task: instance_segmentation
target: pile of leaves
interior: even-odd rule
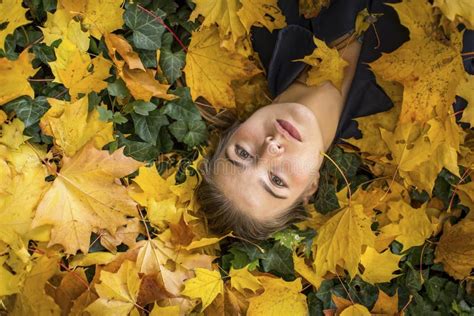
[[[395,103],[390,111],[357,119],[363,137],[333,148],[322,168],[320,186],[309,208],[310,219],[280,232],[257,244],[227,236],[209,236],[195,201],[194,190],[199,180],[197,167],[213,129],[202,117],[210,114],[202,108],[234,109],[242,115],[270,102],[266,94],[264,74],[249,40],[252,27],[283,28],[287,23],[274,0],[198,0],[194,1],[162,0],[123,1],[119,0],[2,0],[0,6],[0,312],[15,315],[138,315],[225,314],[274,315],[367,315],[371,314],[468,315],[474,313],[474,292],[471,271],[474,265],[474,183],[471,176],[474,163],[474,80],[463,68],[463,58],[472,58],[473,52],[461,53],[463,28],[474,29],[472,1],[406,0],[393,6],[410,33],[410,41],[370,64],[379,84]],[[304,60],[313,66],[307,83],[314,86],[327,79],[339,86],[344,66],[338,53],[319,42],[319,48]],[[299,1],[302,14],[314,17],[329,1]],[[357,19],[357,31],[373,26],[366,10]],[[464,107],[454,112],[453,102],[457,99]]]

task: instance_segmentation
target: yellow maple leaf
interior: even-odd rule
[[[271,33],[275,29],[284,28],[286,25],[285,17],[281,11],[277,3],[277,0],[239,0],[242,6],[237,13],[241,21],[245,28],[247,33],[250,33],[250,28],[254,25],[266,27]]]
[[[328,7],[330,4],[331,0],[323,0],[319,1],[307,0],[299,0],[299,11],[300,15],[304,15],[305,18],[309,19],[315,17],[319,14],[322,9]]]
[[[458,194],[462,204],[470,208],[470,209],[474,209],[474,182],[470,182],[465,184],[459,185],[456,186],[457,194]],[[467,216],[473,218],[474,214],[470,211]]]
[[[87,143],[91,140],[96,148],[100,149],[106,144],[114,140],[113,133],[113,126],[112,122],[104,122],[99,120],[99,112],[95,109],[89,112],[88,109],[88,99],[84,97],[76,101],[70,102],[49,98],[48,101],[51,107],[45,115],[41,118],[40,125],[44,133],[48,135],[53,136],[55,144],[64,151],[65,155],[71,157]]]
[[[151,310],[150,316],[179,316],[181,315],[180,310],[180,306],[177,305],[169,306],[162,307],[155,303],[155,304],[152,311]]]
[[[209,27],[217,23],[221,40],[224,41],[222,45],[232,51],[236,51],[236,43],[242,38],[251,33],[249,32],[252,25],[266,26],[270,31],[286,26],[285,19],[275,0],[260,0],[256,1],[240,0],[195,0],[196,6],[190,16],[190,20],[195,20],[200,14],[205,17],[202,26]]]
[[[2,132],[0,138],[0,144],[3,144],[7,146],[11,149],[18,149],[24,142],[30,138],[30,137],[23,135],[24,127],[24,123],[20,119],[16,118],[9,124],[4,124],[0,127]]]
[[[316,275],[316,273],[313,268],[308,266],[305,262],[304,258],[300,257],[297,256],[296,253],[293,253],[293,259],[295,271],[299,274],[316,288],[319,288],[320,285],[323,280],[324,279]]]
[[[120,29],[124,23],[123,18],[124,9],[122,8],[123,0],[99,0],[95,1],[81,0],[60,0],[58,4],[58,8],[63,8],[72,15],[79,15],[82,19],[83,24],[95,38],[100,39],[102,35]]]
[[[248,265],[240,269],[236,269],[232,267],[229,272],[229,275],[231,279],[231,286],[243,294],[245,294],[245,288],[255,293],[259,289],[262,287],[260,281],[253,275],[248,271]]]
[[[456,88],[463,76],[464,70],[461,57],[459,53],[461,44],[461,32],[455,32],[451,33],[451,41],[446,44],[437,39],[437,23],[429,3],[416,0],[411,0],[396,4],[391,4],[399,14],[402,24],[410,29],[410,40],[390,54],[383,54],[379,59],[369,64],[372,69],[385,80],[396,81],[404,85],[403,102],[400,117],[402,123],[410,123],[414,121],[425,122],[435,116],[446,117],[454,99]]]
[[[41,197],[50,185],[50,184],[43,179],[48,175],[46,168],[41,161],[39,155],[46,154],[40,148],[36,148],[23,144],[17,150],[9,149],[7,156],[2,154],[0,149],[0,177],[3,181],[0,185],[0,215],[2,218],[0,225],[0,230],[10,229],[21,236],[25,236],[29,232],[32,218],[35,209]]]
[[[100,276],[101,283],[96,284],[95,288],[100,297],[84,310],[94,315],[128,315],[130,313],[138,315],[137,311],[133,312],[132,311],[137,303],[137,298],[140,287],[141,280],[138,274],[138,270],[135,266],[134,262],[126,260],[121,265],[119,270],[115,273],[105,271],[101,271]]]
[[[397,292],[392,296],[388,296],[384,291],[380,290],[379,289],[377,300],[371,311],[372,316],[373,315],[398,315],[398,289]]]
[[[273,278],[265,276],[258,277],[258,278],[265,290],[261,295],[256,296],[249,298],[249,306],[247,311],[247,315],[252,316],[285,315],[308,315],[308,309],[305,295],[301,293],[302,289],[301,279],[298,278],[290,283],[278,278]]]
[[[156,97],[168,100],[174,99],[176,97],[171,94],[167,94],[170,85],[160,83],[155,77],[156,70],[150,69],[145,69],[137,53],[134,53],[132,47],[124,38],[114,34],[107,34],[105,37],[105,41],[111,57],[117,67],[119,76],[123,79],[127,87],[135,99],[139,99],[149,101],[152,97]],[[119,53],[123,60],[117,58],[116,53]]]
[[[36,258],[30,270],[24,277],[24,283],[19,294],[17,295],[14,307],[11,311],[11,315],[60,315],[60,309],[51,296],[47,295],[45,291],[45,286],[50,278],[55,274],[59,272],[58,256],[54,255],[50,257],[43,255]]]
[[[3,49],[5,44],[5,40],[8,34],[13,34],[14,30],[20,26],[30,23],[25,16],[27,9],[23,8],[21,0],[4,0],[0,2],[0,25],[4,26],[0,31],[0,48]]]
[[[353,203],[352,205],[344,208],[336,214],[321,227],[315,240],[313,245],[317,246],[317,250],[314,262],[315,269],[317,277],[322,277],[328,272],[336,273],[336,264],[347,270],[352,279],[356,275],[361,256],[361,252],[364,245],[373,246],[374,242],[375,236],[371,229],[371,220],[365,213],[362,205]],[[347,229],[339,229],[344,226]]]
[[[89,36],[90,36],[89,32],[82,32],[81,23],[73,20],[71,15],[64,10],[60,9],[53,14],[47,12],[47,20],[44,28],[41,28],[44,36],[44,41],[47,45],[51,45],[55,41],[59,39],[66,39],[75,45],[81,52],[85,52],[88,50],[90,41]]]
[[[344,140],[358,147],[362,151],[370,154],[371,155],[377,155],[384,156],[390,152],[389,149],[382,138],[380,128],[386,130],[393,131],[395,128],[400,110],[400,106],[395,106],[388,111],[382,112],[367,116],[355,118],[358,124],[358,128],[362,131],[362,138],[358,139],[352,138]]]
[[[144,71],[146,70],[138,54],[134,52],[132,46],[121,36],[115,34],[109,33],[111,34],[105,34],[105,41],[108,48],[111,54],[115,56],[116,52],[118,52],[122,58],[128,65],[130,69],[140,69]],[[159,50],[156,51],[159,52]],[[156,59],[159,60],[159,58]]]
[[[53,62],[49,62],[52,72],[55,77],[54,81],[63,84],[68,88],[72,99],[75,100],[78,98],[78,94],[87,94],[94,91],[98,92],[107,87],[107,83],[103,80],[109,77],[109,70],[112,64],[100,55],[92,60],[88,54],[80,51],[75,44],[66,39],[64,39],[55,51],[57,59]]]
[[[404,251],[414,246],[422,245],[426,239],[430,237],[436,227],[430,221],[426,213],[426,203],[417,209],[412,208],[409,204],[402,200],[392,202],[388,202],[390,208],[388,215],[393,222],[381,228],[381,234],[387,236],[396,236],[396,240],[403,244],[403,251]]]
[[[261,72],[256,65],[246,58],[236,53],[228,51],[220,47],[220,41],[216,27],[212,27],[192,33],[191,42],[186,57],[186,65],[184,68],[187,84],[190,88],[191,93],[193,100],[200,96],[204,97],[208,101],[217,109],[235,107],[235,95],[231,84],[232,80],[249,78]]]
[[[150,167],[143,166],[139,168],[139,174],[132,180],[136,185],[130,186],[129,191],[129,195],[138,203],[143,206],[149,206],[148,199],[155,199],[155,201],[163,201],[169,198],[174,198],[175,194],[171,191],[170,187],[169,182],[160,175],[155,165],[148,166]]]
[[[435,0],[433,5],[440,8],[443,13],[449,20],[454,21],[458,18],[462,23],[466,24],[467,28],[474,29],[474,2],[470,0]]]
[[[353,304],[343,310],[340,314],[340,316],[370,316],[371,314],[368,309],[364,306],[360,304]]]
[[[389,282],[392,278],[399,276],[392,273],[400,268],[398,266],[400,260],[402,256],[391,253],[389,249],[381,253],[377,252],[373,247],[367,247],[365,251],[361,257],[361,263],[364,267],[364,271],[361,275],[362,279],[367,282],[373,284],[378,283]]]
[[[399,173],[405,181],[407,185],[413,185],[426,191],[431,194],[435,179],[443,167],[447,169],[455,175],[459,176],[459,169],[457,165],[457,153],[460,149],[464,133],[459,125],[456,124],[454,116],[448,116],[444,118],[432,118],[424,124],[410,123],[399,123],[392,133],[380,127],[381,137],[389,149],[393,160],[384,159],[385,162],[389,162],[397,167]]]
[[[0,58],[0,85],[2,88],[0,91],[0,105],[1,105],[23,95],[34,97],[34,92],[27,78],[32,76],[38,71],[32,68],[31,60],[33,59],[33,54],[28,53],[26,48],[19,56],[17,60],[11,61],[6,58]]]
[[[317,86],[327,81],[329,81],[341,92],[344,75],[344,68],[349,65],[339,54],[338,50],[334,48],[332,49],[327,46],[325,42],[314,37],[313,39],[316,46],[316,48],[311,55],[306,56],[302,59],[298,59],[297,61],[302,61],[312,66],[308,73],[306,81],[307,85],[313,85]]]
[[[467,79],[462,81],[457,90],[457,95],[458,95],[465,99],[468,103],[467,107],[464,110],[462,116],[461,121],[469,123],[474,128],[474,75],[467,75]]]
[[[62,167],[51,187],[46,193],[38,206],[32,225],[36,227],[43,225],[51,225],[51,236],[50,245],[61,244],[67,253],[73,254],[79,249],[84,253],[88,252],[91,232],[95,229],[106,229],[113,235],[117,228],[127,223],[126,216],[136,215],[136,205],[127,194],[126,189],[115,182],[116,178],[126,176],[137,169],[142,164],[123,155],[123,147],[111,154],[106,151],[96,150],[90,143],[85,146],[73,157],[64,157]]]
[[[192,298],[200,298],[202,302],[202,310],[206,309],[219,294],[223,295],[224,293],[223,281],[222,280],[219,272],[200,268],[195,269],[196,276],[194,278],[190,279],[185,282],[185,287],[181,294]]]
[[[471,219],[464,219],[454,225],[447,224],[436,248],[434,262],[437,263],[441,262],[446,272],[456,279],[460,280],[469,276],[474,266],[472,258],[474,257],[474,221]]]

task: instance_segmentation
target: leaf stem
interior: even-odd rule
[[[145,8],[139,4],[137,4],[137,7],[141,10],[147,14],[151,16],[157,21],[165,27],[172,35],[183,49],[186,53],[188,51],[186,47],[182,42],[178,36],[176,34],[169,26],[164,23],[163,19],[152,12]]]
[[[348,189],[349,201],[349,207],[351,204],[352,194],[349,181],[348,180],[341,168],[338,165],[330,156],[323,152],[321,152],[321,156],[322,155],[332,162],[337,169],[341,174],[343,178],[346,183]]]

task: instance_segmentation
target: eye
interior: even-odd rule
[[[286,187],[286,185],[284,181],[279,177],[274,174],[271,174],[271,182],[280,187]]]
[[[247,159],[252,157],[249,152],[248,153],[245,149],[238,145],[235,146],[235,151],[238,156],[243,159]]]

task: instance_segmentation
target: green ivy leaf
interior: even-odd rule
[[[107,88],[108,93],[112,96],[115,96],[120,98],[124,98],[129,96],[130,95],[129,91],[124,82],[122,79],[118,79],[113,82],[109,82]]]
[[[150,161],[156,158],[159,153],[156,147],[149,143],[142,142],[135,140],[126,138],[119,132],[118,145],[119,148],[125,145],[124,154],[133,158],[140,161]]]
[[[188,87],[180,87],[170,92],[180,97],[179,98],[171,101],[166,101],[162,112],[175,120],[182,120],[186,121],[201,120],[201,116],[199,111],[195,105],[191,98],[190,92]]]
[[[150,14],[139,8],[137,4],[129,4],[124,14],[124,20],[126,24],[133,32],[133,42],[136,47],[141,49],[154,50],[161,48],[161,37],[165,30],[164,26],[159,21],[159,20]],[[166,15],[162,10],[156,9],[153,14],[159,17],[163,21]]]
[[[23,96],[12,101],[8,103],[3,106],[4,109],[9,112],[12,110],[14,110],[17,116],[24,124],[26,128],[38,123],[41,117],[47,112],[50,107],[48,103],[46,98],[41,96],[33,100],[28,96]]]
[[[148,112],[146,116],[134,113],[132,113],[132,117],[137,135],[143,140],[154,145],[156,145],[159,132],[160,128],[168,124],[169,122],[166,116],[162,115],[158,109]]]
[[[175,121],[175,122],[171,124],[168,126],[169,130],[174,137],[179,141],[183,141],[183,140],[186,135],[188,131],[188,128],[186,122],[182,121]]]
[[[160,57],[160,66],[166,77],[169,83],[173,83],[182,76],[182,71],[181,71],[185,64],[185,54],[182,50],[174,53],[170,50],[162,50]]]
[[[287,280],[294,280],[294,266],[292,256],[292,250],[280,245],[279,243],[275,243],[273,247],[267,252],[265,256],[262,260],[262,267],[265,272],[270,272]]]
[[[152,111],[156,109],[156,105],[153,103],[140,100],[136,101],[135,101],[128,103],[124,110],[125,110],[125,113],[129,113],[134,112],[141,115],[146,116],[148,115],[150,111]]]
[[[197,120],[193,121],[187,122],[187,125],[188,131],[184,137],[182,141],[190,147],[191,147],[195,146],[205,141],[207,138],[208,133],[207,132],[207,127],[205,123],[201,120]]]

